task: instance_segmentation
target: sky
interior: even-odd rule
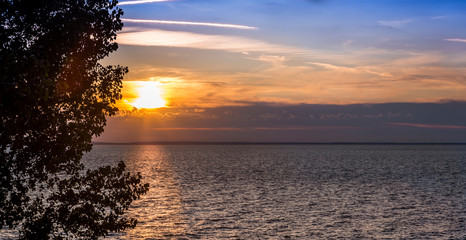
[[[466,1],[396,0],[236,0],[230,1],[196,0],[130,0],[119,2],[125,13],[123,17],[124,27],[118,34],[119,49],[101,63],[128,66],[130,71],[123,83],[123,99],[117,104],[121,110],[117,116],[109,118],[105,132],[93,141],[102,142],[171,142],[176,141],[229,142],[466,142],[466,19]]]

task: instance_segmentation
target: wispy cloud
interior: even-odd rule
[[[355,129],[358,127],[350,126],[303,126],[299,127],[300,126],[296,127],[210,127],[206,128],[200,127],[171,127],[153,128],[150,130],[157,131],[240,131],[261,130],[265,131],[270,130],[287,130],[285,131],[294,130],[298,131],[307,130],[315,130],[338,129]]]
[[[392,27],[399,27],[411,22],[413,21],[410,19],[403,19],[405,20],[401,20],[385,21],[378,21],[379,24],[383,26]]]
[[[202,128],[198,127],[194,128],[190,127],[177,127],[173,128],[154,128],[151,130],[156,131],[235,131],[248,130],[245,128],[229,128],[225,127],[221,128]]]
[[[404,126],[414,127],[423,128],[431,128],[448,129],[466,129],[466,126],[450,125],[438,125],[428,124],[410,123],[388,123],[389,125]]]
[[[123,22],[141,23],[162,24],[179,25],[183,25],[204,26],[214,27],[229,28],[239,29],[252,30],[257,30],[258,28],[256,27],[243,25],[231,24],[218,23],[202,22],[183,21],[163,20],[158,20],[138,19],[134,19],[122,18]]]
[[[308,62],[309,64],[321,67],[326,69],[338,71],[353,72],[355,73],[360,71],[356,70],[358,69],[348,67],[338,66],[331,64],[315,62]]]
[[[122,1],[117,4],[120,5],[127,5],[142,4],[149,3],[160,2],[175,1],[173,0],[136,0],[132,1]]]
[[[445,19],[450,17],[445,15],[443,16],[437,16],[431,17],[431,19],[436,20]]]
[[[367,73],[372,74],[383,77],[390,77],[393,75],[387,72],[379,72],[375,71],[365,68],[353,68],[341,66],[333,65],[333,64],[314,62],[308,62],[309,64],[321,67],[329,70],[346,72],[355,73]]]
[[[306,130],[319,130],[334,129],[338,130],[339,129],[354,129],[358,127],[350,126],[306,126],[308,127],[302,126],[298,126],[296,127],[257,127],[252,129],[257,130],[299,130],[297,131]]]
[[[221,50],[233,52],[264,52],[287,53],[299,53],[304,51],[301,49],[270,43],[258,40],[241,37],[222,35],[211,35],[177,31],[170,31],[155,29],[125,28],[123,32],[119,33],[117,40],[119,44],[125,45],[148,46],[179,47],[217,50]]]
[[[447,39],[443,39],[446,41],[455,42],[461,42],[466,43],[466,39],[456,38],[451,38]]]

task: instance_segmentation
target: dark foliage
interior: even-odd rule
[[[117,0],[1,0],[0,5],[0,195],[0,228],[5,227],[17,229],[22,239],[59,239],[75,237],[92,239],[135,226],[136,220],[123,218],[123,211],[127,209],[131,202],[147,191],[148,187],[140,182],[141,176],[126,173],[123,162],[115,167],[105,167],[85,172],[81,160],[83,153],[92,150],[91,138],[103,132],[107,115],[114,115],[118,110],[114,104],[121,96],[122,78],[127,71],[127,67],[99,65],[99,61],[117,49],[116,32],[122,28],[121,16],[122,11],[116,7]]]

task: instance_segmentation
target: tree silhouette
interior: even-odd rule
[[[19,230],[19,239],[51,239],[82,238],[92,239],[135,226],[136,220],[123,217],[123,213],[135,199],[148,190],[148,184],[141,184],[141,176],[127,173],[122,162],[115,167],[105,167],[85,171],[81,159],[84,153],[92,149],[91,137],[101,134],[106,123],[106,115],[114,115],[118,110],[114,104],[121,96],[122,78],[128,71],[126,67],[116,66],[102,66],[99,61],[117,49],[116,32],[122,28],[120,17],[123,13],[117,6],[117,0],[1,0],[0,5],[0,120],[0,226]]]

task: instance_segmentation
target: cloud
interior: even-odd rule
[[[159,2],[176,1],[174,0],[136,0],[132,1],[122,1],[117,4],[120,5],[130,5],[141,4],[150,3]]]
[[[292,130],[296,131],[303,130],[315,130],[336,129],[334,130],[341,129],[353,129],[356,127],[342,126],[312,126],[308,127],[235,127],[237,128],[231,127],[232,128],[224,127],[175,127],[169,128],[171,127],[152,128],[151,131],[238,131],[259,130],[279,130],[283,131],[288,130]]]
[[[466,43],[466,39],[456,38],[451,38],[447,39],[443,39],[446,41],[455,42],[459,42]]]
[[[436,16],[429,18],[433,20],[437,20],[449,18],[449,16],[445,15],[441,16]]]
[[[238,101],[250,101],[288,103],[318,103],[341,104],[369,102],[375,103],[388,102],[426,102],[444,99],[466,100],[464,93],[466,89],[466,69],[459,65],[451,65],[450,61],[456,64],[462,57],[453,60],[438,52],[425,52],[359,53],[363,60],[350,61],[354,53],[338,58],[331,52],[327,54],[315,50],[316,57],[304,58],[297,54],[301,49],[294,49],[273,47],[267,42],[255,40],[239,48],[241,41],[237,41],[231,36],[221,36],[228,47],[208,43],[200,48],[165,47],[121,46],[122,53],[119,60],[107,64],[127,64],[132,70],[126,80],[147,80],[153,76],[175,78],[165,84],[171,106],[209,107],[227,105],[238,105]],[[387,60],[375,59],[371,56],[394,54]],[[246,47],[260,52],[251,51],[248,56],[241,53]],[[220,51],[213,51],[204,49],[228,49]],[[170,40],[166,47],[177,41]]]
[[[339,71],[353,73],[367,73],[372,74],[383,77],[389,77],[393,76],[389,73],[385,72],[379,72],[364,68],[352,68],[348,67],[338,66],[332,64],[315,62],[309,62],[307,63],[313,65],[317,66],[322,67],[329,70]]]
[[[385,21],[378,21],[378,23],[382,26],[392,27],[394,28],[402,26],[408,23],[412,22],[412,20],[410,19],[403,19],[405,20],[401,20]]]
[[[443,103],[395,103],[371,104],[369,108],[362,104],[338,105],[310,104],[276,105],[261,103],[251,103],[245,106],[227,106],[207,108],[202,112],[196,111],[196,108],[166,108],[154,110],[152,114],[141,115],[137,113],[108,118],[108,126],[103,135],[95,140],[105,142],[171,141],[233,141],[252,142],[256,141],[271,142],[288,142],[292,141],[303,142],[361,142],[466,142],[465,130],[466,112],[466,102],[445,102]],[[277,116],[272,118],[262,118],[261,115],[271,115]]]
[[[237,131],[246,130],[243,128],[207,128],[209,127],[202,128],[184,127],[167,128],[163,128],[163,127],[161,128],[153,128],[150,130],[157,131]]]
[[[385,126],[389,125],[421,127],[422,128],[465,129],[466,112],[462,111],[466,106],[466,102],[455,102],[451,101],[440,103],[390,103],[370,104],[370,108],[365,104],[349,104],[345,105],[327,104],[276,104],[252,102],[243,106],[224,106],[205,108],[200,112],[198,108],[188,107],[180,107],[155,109],[151,112],[142,111],[143,115],[133,111],[130,115],[121,115],[122,118],[134,115],[138,117],[147,117],[156,122],[167,121],[158,127],[152,127],[156,129],[170,129],[174,130],[195,129],[199,130],[208,129],[228,130],[249,129],[287,129],[292,130],[321,128],[326,127],[352,127],[375,126]],[[310,118],[309,114],[317,117]]]
[[[178,31],[170,31],[155,29],[150,29],[132,28],[126,27],[122,32],[118,34],[117,43],[124,45],[149,46],[195,48],[199,49],[222,50],[233,52],[261,52],[284,53],[295,53],[297,54],[303,52],[304,50],[277,44],[273,44],[258,40],[240,37],[225,35],[212,35]]]
[[[309,64],[325,68],[326,69],[338,71],[352,72],[354,73],[358,72],[358,70],[354,68],[344,67],[342,66],[338,66],[330,64],[325,63],[313,62],[308,62]]]
[[[288,130],[298,131],[307,130],[337,130],[350,129],[354,129],[358,127],[350,126],[309,126],[307,127],[259,127],[253,128],[251,129],[258,130],[279,130],[283,131]]]
[[[216,23],[204,22],[181,21],[165,20],[158,20],[138,19],[134,19],[122,18],[123,22],[142,23],[160,24],[181,25],[203,26],[213,27],[228,28],[238,29],[251,30],[257,30],[258,28],[256,27],[243,25],[231,24]]]
[[[387,123],[390,125],[401,126],[405,126],[421,128],[429,128],[446,129],[466,129],[466,126],[452,125],[439,125],[429,124],[411,123]]]

